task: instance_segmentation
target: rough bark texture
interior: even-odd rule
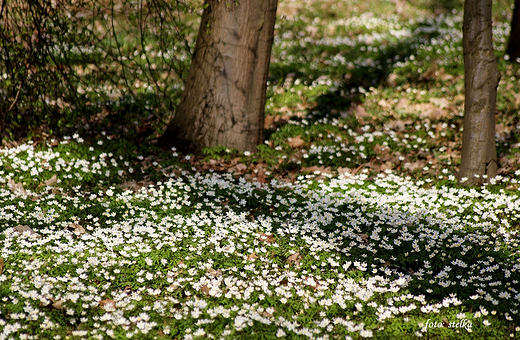
[[[511,25],[511,30],[509,38],[508,45],[506,52],[507,55],[509,55],[511,61],[520,62],[520,0],[515,0],[515,3]]]
[[[463,184],[480,184],[497,175],[497,161],[495,141],[495,112],[497,88],[499,79],[496,59],[493,48],[492,33],[492,0],[466,0],[464,7],[463,42],[465,77],[465,104],[464,127],[459,179],[468,178]],[[487,179],[482,177],[487,174]]]
[[[181,102],[162,139],[168,139],[182,151],[200,153],[204,147],[223,145],[243,151],[256,151],[256,146],[263,141],[263,126],[266,95],[266,85],[276,16],[277,0],[206,0],[198,36],[192,61]]]

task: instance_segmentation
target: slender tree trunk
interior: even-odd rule
[[[493,48],[492,33],[492,0],[466,0],[464,7],[463,36],[463,45],[465,76],[465,105],[464,126],[459,181],[463,184],[471,185],[485,182],[497,174],[497,161],[495,139],[495,114],[496,98],[499,76],[496,59]],[[464,182],[462,178],[468,178]]]
[[[266,95],[266,85],[276,16],[277,0],[206,0],[195,49],[181,102],[161,141],[169,140],[182,151],[200,153],[204,147],[223,145],[243,151],[256,151],[256,146],[262,142],[264,114]]]
[[[520,62],[520,4],[520,0],[515,0],[515,2],[512,19],[511,26],[511,30],[509,38],[508,45],[506,52],[507,55],[509,55],[511,61]]]

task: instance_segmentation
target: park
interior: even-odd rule
[[[0,36],[0,339],[417,339],[514,339],[520,337],[520,65],[513,49],[516,6],[509,0],[491,1],[369,0],[262,0],[214,1],[104,0],[30,1],[0,1]],[[483,65],[492,65],[489,81],[470,94],[469,67],[476,43],[468,39],[467,22],[486,13],[493,22],[483,39],[492,44],[476,73],[488,74]],[[471,105],[487,108],[477,125],[469,121]],[[243,38],[241,31],[247,31],[247,46],[233,43]],[[472,2],[478,10],[468,14]]]

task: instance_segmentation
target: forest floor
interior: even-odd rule
[[[154,135],[144,142],[111,134],[109,127],[92,138],[75,133],[66,138],[41,138],[5,143],[0,152],[0,339],[78,339],[305,338],[320,339],[353,338],[503,339],[520,337],[520,163],[520,67],[502,57],[509,31],[510,6],[494,8],[494,40],[502,76],[498,87],[496,139],[500,174],[482,187],[462,187],[457,181],[462,135],[464,91],[460,9],[445,9],[382,1],[380,6],[368,7],[364,1],[281,1],[272,58],[265,123],[265,142],[255,154],[219,147],[206,149],[203,156],[181,155],[174,149],[165,151],[154,147]]]

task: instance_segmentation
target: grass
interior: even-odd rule
[[[520,69],[500,58],[501,79],[497,107],[497,143],[501,173],[486,186],[466,188],[457,186],[456,177],[460,160],[463,95],[461,48],[461,14],[452,0],[432,14],[429,1],[408,4],[399,14],[390,1],[368,8],[365,2],[338,3],[331,11],[324,1],[281,1],[266,107],[265,142],[255,155],[221,147],[207,149],[202,157],[156,149],[152,136],[126,139],[109,129],[85,137],[78,134],[59,140],[51,137],[7,143],[0,150],[0,339],[97,339],[286,338],[466,339],[500,339],[520,336],[519,185],[518,84]],[[507,5],[496,5],[495,44],[500,55],[508,35]]]

